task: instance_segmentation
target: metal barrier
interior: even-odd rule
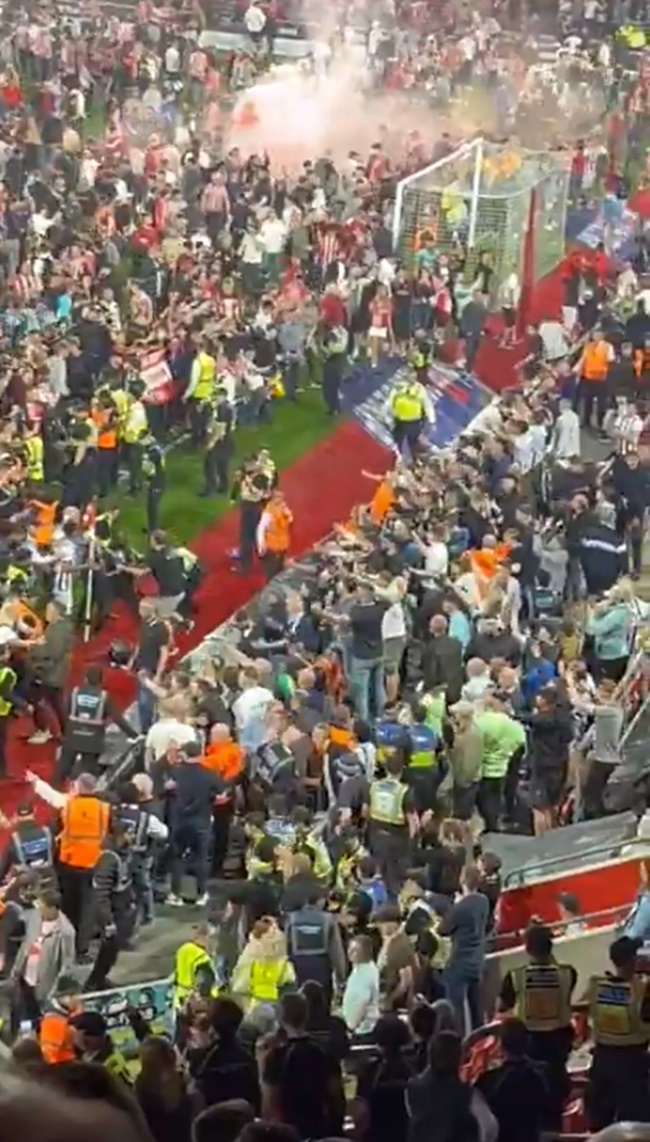
[[[521,887],[526,884],[526,874],[532,870],[535,874],[535,880],[543,879],[544,873],[548,873],[556,867],[560,871],[568,865],[576,865],[577,857],[581,861],[585,858],[598,858],[612,860],[618,855],[614,850],[636,846],[648,848],[649,843],[646,839],[634,836],[627,838],[623,837],[618,842],[599,845],[581,850],[579,854],[574,851],[537,861],[529,867],[523,866],[508,873],[504,878],[503,889]]]

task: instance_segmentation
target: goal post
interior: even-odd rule
[[[457,256],[463,263],[462,284],[468,286],[475,280],[477,263],[481,260],[492,268],[492,292],[495,299],[501,284],[514,272],[521,282],[524,247],[534,205],[534,281],[551,271],[564,256],[564,233],[568,195],[569,163],[566,155],[553,152],[534,152],[510,145],[493,144],[481,136],[461,145],[448,155],[400,181],[396,189],[392,236],[395,252],[409,269],[414,265],[418,250],[425,244],[439,255]]]

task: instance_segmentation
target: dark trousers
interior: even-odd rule
[[[108,495],[117,482],[117,450],[114,448],[98,448],[97,453],[96,467],[97,489],[98,495],[101,497]]]
[[[138,493],[142,485],[142,470],[143,450],[141,445],[136,442],[131,443],[127,443],[123,445],[125,459],[129,475],[129,492],[134,495]]]
[[[147,528],[149,535],[160,528],[160,505],[163,493],[161,488],[154,484],[149,484],[147,491],[146,509],[147,523]]]
[[[216,878],[221,875],[224,862],[228,849],[230,828],[233,812],[232,801],[224,804],[218,804],[213,807],[212,816],[212,845],[211,866],[212,876]]]
[[[91,922],[90,907],[92,900],[92,870],[81,869],[62,864],[56,867],[62,898],[61,908],[76,931],[76,949],[79,956],[87,952],[91,934]]]
[[[21,978],[14,985],[11,998],[11,1006],[10,1019],[12,1036],[16,1036],[20,1029],[21,1022],[28,1021],[32,1024],[34,1030],[38,1030],[42,1014],[34,989]]]
[[[464,972],[461,965],[454,965],[453,960],[444,971],[444,981],[447,992],[447,997],[454,1009],[457,1019],[460,1032],[463,1036],[482,1025],[481,981],[480,976]]]
[[[7,759],[6,755],[7,739],[9,731],[10,719],[10,714],[0,716],[0,778],[7,777]]]
[[[29,696],[34,705],[34,723],[38,729],[49,729],[47,718],[43,709],[43,704],[49,707],[56,717],[61,732],[64,732],[67,717],[62,689],[44,683],[36,682],[33,686]]]
[[[222,442],[218,442],[211,447],[207,449],[204,458],[204,492],[209,493],[224,493],[228,492],[229,476],[228,470],[230,455],[230,450],[224,449]]]
[[[340,387],[342,376],[342,363],[335,357],[324,359],[322,371],[322,393],[327,412],[333,415],[340,411]]]
[[[515,818],[515,812],[517,803],[520,767],[525,751],[525,745],[515,750],[508,764],[508,769],[506,774],[504,790],[505,810],[506,816],[512,820]]]
[[[479,811],[485,822],[485,828],[488,833],[498,831],[499,823],[503,806],[503,788],[504,782],[502,778],[490,777],[484,777],[480,780],[478,794],[478,805]]]
[[[257,503],[242,501],[240,507],[239,552],[240,568],[247,572],[252,564],[256,546],[256,535],[261,513],[261,506]]]
[[[592,761],[587,777],[583,793],[585,818],[591,820],[601,818],[605,812],[604,801],[604,793],[610,776],[616,767],[613,763]]]
[[[171,853],[172,857],[171,880],[171,890],[174,895],[180,896],[182,887],[182,878],[187,864],[192,864],[197,883],[197,895],[201,896],[206,892],[209,869],[210,830],[191,823],[187,823],[176,827],[171,836]]]
[[[270,581],[281,572],[284,566],[286,558],[286,552],[282,551],[276,551],[274,552],[266,552],[262,558],[262,562],[266,579]]]
[[[191,437],[192,444],[199,447],[204,445],[206,438],[210,415],[210,410],[209,406],[206,402],[190,399],[189,404],[189,417]]]
[[[650,1120],[650,1097],[648,1091],[648,1051],[641,1047],[595,1047],[585,1095],[585,1106],[590,1129],[597,1132],[616,1122],[646,1122]]]
[[[583,426],[588,428],[591,424],[594,406],[596,407],[596,419],[598,429],[602,428],[609,401],[608,391],[605,382],[599,381],[589,381],[582,378],[578,383],[574,405],[576,413],[581,411],[581,418]]]
[[[109,975],[116,963],[121,949],[125,947],[133,932],[135,920],[135,908],[116,918],[116,932],[110,935],[102,936],[94,965],[86,981],[84,989],[86,992],[101,991],[110,986]]]

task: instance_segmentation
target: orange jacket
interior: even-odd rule
[[[37,546],[46,547],[52,542],[53,535],[58,502],[50,503],[44,503],[37,501],[31,501],[29,506],[35,508],[37,513],[34,537]]]
[[[609,345],[604,340],[587,344],[583,351],[581,362],[581,374],[586,380],[595,381],[604,381],[609,369],[610,356]]]
[[[92,870],[99,858],[103,842],[109,826],[110,809],[107,803],[92,795],[76,795],[69,798],[61,813],[63,827],[59,837],[59,858],[61,863],[79,869]]]
[[[67,1013],[62,1010],[54,1008],[46,1012],[40,1024],[39,1039],[42,1054],[47,1063],[54,1064],[69,1062],[75,1060],[76,1054],[73,1045],[73,1033],[70,1023],[71,1015],[80,1013],[78,1011]]]
[[[286,552],[290,544],[290,527],[292,520],[291,512],[283,505],[270,503],[265,510],[270,517],[264,536],[264,543],[268,552]]]
[[[94,423],[97,429],[97,445],[99,449],[108,450],[116,448],[117,444],[117,434],[116,429],[113,424],[112,415],[109,410],[100,409],[93,412],[92,417]]]
[[[202,765],[227,782],[234,782],[242,775],[244,763],[244,754],[242,749],[235,741],[209,743],[201,760]]]
[[[650,373],[650,348],[640,349],[635,350],[633,359],[634,361],[634,371],[636,376],[639,377],[646,373]]]
[[[395,496],[390,484],[386,481],[382,481],[378,486],[371,501],[370,508],[370,513],[371,517],[375,523],[381,524],[390,511],[395,502]]]

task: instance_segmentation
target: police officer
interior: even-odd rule
[[[23,443],[23,450],[25,458],[26,477],[30,484],[42,484],[44,480],[44,446],[41,434],[35,427],[26,428]]]
[[[611,944],[608,955],[615,971],[591,977],[586,995],[594,1047],[585,1098],[585,1106],[591,1130],[598,1131],[617,1121],[650,1122],[650,1099],[648,1087],[648,1045],[650,1041],[650,980],[635,975],[636,961],[640,942],[623,935]]]
[[[371,782],[367,797],[368,831],[368,844],[372,855],[377,862],[389,895],[397,897],[409,859],[410,851],[410,837],[417,831],[418,823],[414,794],[403,780],[405,758],[404,751],[398,748],[386,757],[384,764],[386,777]]]
[[[267,475],[260,469],[259,458],[253,455],[245,460],[233,491],[233,498],[238,497],[240,509],[239,552],[239,569],[241,573],[249,573],[252,561],[256,546],[257,531],[261,516],[263,504],[271,491]]]
[[[38,824],[34,816],[33,804],[24,804],[18,807],[16,823],[0,859],[0,882],[3,882],[14,868],[39,873],[41,877],[54,878],[53,868],[54,862],[54,842],[51,830],[47,826]]]
[[[421,813],[434,807],[437,790],[443,775],[438,762],[438,751],[440,747],[439,735],[427,723],[428,710],[424,705],[417,704],[413,710],[413,723],[408,730],[408,765],[405,772],[405,779],[413,791],[418,812]]]
[[[424,385],[413,377],[399,382],[391,393],[385,406],[388,418],[392,419],[394,443],[397,451],[401,453],[405,445],[411,454],[415,451],[420,436],[427,422],[432,422],[434,418],[433,410],[429,396]]]
[[[333,975],[341,987],[345,981],[347,973],[346,958],[340,930],[334,915],[324,910],[322,897],[326,893],[311,882],[305,885],[305,902],[302,907],[288,913],[285,925],[288,954],[295,970],[297,982],[300,986],[309,980],[314,980],[321,984],[325,993],[328,1010],[333,998]]]
[[[70,696],[68,716],[58,766],[59,781],[70,777],[77,761],[85,772],[95,772],[100,758],[105,751],[106,729],[108,724],[113,723],[130,739],[135,740],[138,736],[136,731],[119,713],[102,684],[102,667],[94,663],[86,669],[84,683],[74,688]]]
[[[201,340],[191,368],[190,380],[183,398],[188,404],[192,444],[196,447],[204,446],[209,422],[211,405],[213,401],[217,364],[206,340]]]
[[[127,1087],[132,1085],[131,1071],[123,1054],[115,1047],[109,1034],[106,1021],[100,1011],[88,1010],[72,1016],[69,1023],[72,1029],[76,1057],[102,1066]]]
[[[146,810],[140,803],[141,797],[136,785],[129,781],[119,790],[119,802],[113,813],[113,818],[124,828],[130,839],[131,865],[136,911],[136,925],[152,923],[153,917],[153,906],[154,902],[152,877],[154,860],[154,842],[165,842],[168,836],[168,828],[155,814]]]
[[[120,422],[120,435],[123,455],[126,462],[129,474],[129,490],[131,495],[135,495],[139,492],[142,485],[142,470],[143,448],[142,441],[147,436],[149,431],[146,407],[142,399],[145,389],[142,381],[136,379],[130,383],[130,397],[128,406]]]
[[[160,504],[166,487],[165,464],[165,456],[162,447],[153,436],[149,435],[142,438],[143,453],[142,458],[142,474],[146,483],[147,493],[146,506],[147,530],[150,535],[160,528]]]
[[[0,647],[0,779],[7,776],[6,746],[11,712],[15,707],[26,708],[26,704],[20,698],[16,691],[17,677],[16,673],[10,664],[10,649],[6,647]]]
[[[217,494],[225,494],[228,490],[229,478],[228,467],[234,452],[233,430],[234,426],[234,415],[232,406],[227,397],[227,391],[224,385],[217,385],[215,392],[215,399],[210,409],[206,440],[206,449],[204,459],[204,486],[199,495],[205,497]]]
[[[117,961],[120,950],[126,946],[132,935],[135,922],[135,899],[133,886],[131,840],[130,832],[117,820],[112,820],[110,829],[105,838],[101,853],[93,871],[92,883],[93,893],[93,917],[95,928],[101,937],[96,959],[86,983],[86,990],[104,990],[112,986],[107,976]]]
[[[525,945],[528,960],[526,964],[507,973],[500,992],[499,1006],[504,1011],[512,1011],[526,1026],[529,1036],[529,1056],[544,1065],[550,1095],[549,1120],[545,1125],[548,1130],[556,1131],[560,1129],[564,1104],[570,1088],[567,1072],[567,1063],[573,1040],[571,999],[577,980],[576,970],[570,965],[558,964],[553,955],[553,940],[550,930],[542,924],[532,924],[526,932]]]
[[[208,922],[202,922],[194,926],[191,939],[183,943],[177,950],[174,964],[173,989],[173,1006],[176,1011],[182,1008],[194,992],[208,997],[218,995],[217,979],[212,956],[214,941],[214,930]]]

